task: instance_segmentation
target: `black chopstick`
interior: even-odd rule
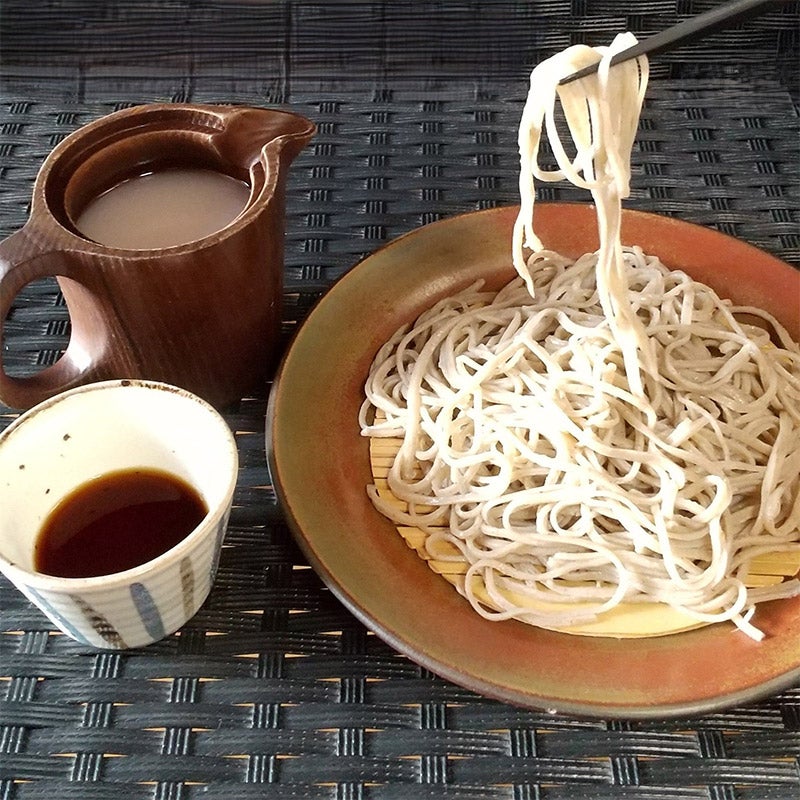
[[[642,55],[652,55],[681,46],[726,26],[749,19],[762,13],[769,8],[787,0],[733,0],[694,17],[684,20],[669,28],[644,40],[612,57],[611,65],[632,59]],[[600,61],[561,79],[559,83],[563,85],[596,72]]]

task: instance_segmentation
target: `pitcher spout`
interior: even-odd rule
[[[272,109],[240,106],[206,107],[218,116],[220,127],[213,137],[215,147],[221,159],[225,162],[236,165],[251,187],[251,206],[267,206],[274,196],[281,193],[290,164],[314,136],[317,129],[315,124],[303,116],[293,112]]]
[[[262,149],[273,149],[280,153],[284,163],[290,163],[305,147],[311,140],[316,133],[316,125],[305,117],[292,112],[274,111],[270,120],[264,120],[264,127],[265,141]],[[267,134],[270,138],[267,142],[266,138]]]
[[[279,157],[279,166],[288,166],[312,138],[316,132],[316,125],[301,115],[287,111],[253,107],[219,106],[215,108],[222,124],[219,131],[214,137],[216,148],[225,161],[237,164],[249,171],[264,161],[266,154],[273,154]]]

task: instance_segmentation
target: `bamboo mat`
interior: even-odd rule
[[[306,565],[277,508],[264,458],[266,388],[226,412],[239,444],[241,467],[229,534],[215,587],[203,609],[180,633],[146,649],[122,653],[92,652],[61,635],[7,582],[0,578],[0,796],[2,800],[126,798],[141,799],[249,798],[581,800],[588,797],[651,800],[787,800],[800,796],[800,685],[758,703],[699,718],[654,722],[580,720],[523,710],[477,696],[427,672],[398,654],[350,616]],[[515,135],[531,65],[571,42],[603,43],[624,28],[645,35],[712,5],[701,0],[473,2],[282,2],[187,0],[120,2],[3,0],[0,20],[0,235],[8,235],[25,221],[34,175],[48,151],[77,126],[123,106],[154,100],[245,103],[292,107],[317,122],[320,134],[294,164],[288,184],[284,335],[288,338],[321,293],[360,258],[395,236],[451,214],[517,202]],[[635,150],[632,207],[673,215],[735,234],[800,266],[800,203],[798,2],[790,2],[754,23],[656,61]],[[29,285],[6,322],[5,369],[22,375],[54,361],[68,339],[68,315],[53,281]],[[573,190],[552,188],[543,197],[577,200]],[[16,412],[0,407],[0,427],[9,424]]]

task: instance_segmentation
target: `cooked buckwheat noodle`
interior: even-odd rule
[[[756,603],[800,593],[797,578],[769,587],[747,588],[745,581],[751,560],[760,554],[800,548],[800,349],[776,319],[755,308],[737,308],[681,271],[672,271],[637,247],[621,246],[621,201],[629,193],[630,157],[647,81],[646,59],[609,67],[610,56],[636,41],[626,33],[607,48],[572,47],[536,67],[519,129],[521,209],[512,240],[513,262],[520,276],[496,293],[479,284],[439,302],[393,336],[377,354],[366,383],[360,422],[364,436],[403,438],[388,475],[389,491],[408,505],[402,511],[368,487],[375,506],[398,525],[414,526],[426,534],[426,548],[442,561],[440,542],[452,544],[468,567],[461,590],[481,615],[558,628],[593,620],[621,603],[662,602],[700,622],[731,621],[756,640],[763,634],[751,621]],[[590,191],[597,209],[600,250],[572,261],[544,248],[534,233],[534,180],[567,180]],[[559,87],[559,79],[603,57],[597,76]],[[560,100],[576,154],[570,158],[560,139],[555,111]],[[559,169],[546,171],[537,164],[541,136],[546,134]]]

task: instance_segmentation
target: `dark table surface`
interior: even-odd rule
[[[215,588],[202,610],[180,632],[149,648],[127,652],[93,652],[62,635],[4,579],[0,579],[0,799],[117,797],[181,800],[230,797],[371,799],[410,798],[505,798],[516,800],[586,798],[773,800],[800,797],[800,684],[750,705],[696,718],[664,721],[580,720],[507,706],[448,683],[395,652],[348,613],[309,569],[286,528],[270,484],[264,450],[265,388],[225,411],[240,448],[241,466],[231,525]],[[287,338],[333,281],[382,243],[431,221],[462,212],[517,202],[516,130],[531,66],[570,43],[605,44],[622,29],[644,36],[714,4],[703,0],[531,0],[527,2],[280,2],[189,0],[118,2],[3,0],[0,14],[0,235],[9,235],[26,221],[33,178],[50,148],[82,124],[121,107],[155,100],[235,103],[294,108],[319,124],[319,135],[293,166],[288,186],[284,334]],[[797,1],[784,3],[760,19],[656,60],[635,151],[632,207],[675,216],[737,235],[800,267],[799,15]],[[29,284],[5,322],[4,366],[13,374],[28,374],[57,359],[69,337],[68,312],[53,280]],[[580,199],[572,188],[553,187],[542,194],[548,199]],[[0,406],[0,428],[19,413]]]

